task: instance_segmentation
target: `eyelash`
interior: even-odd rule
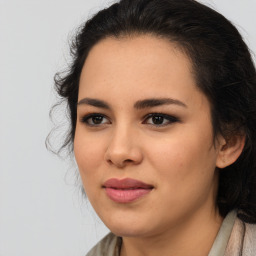
[[[102,123],[100,124],[90,124],[89,122],[90,118],[92,120],[94,118],[101,117],[99,118],[104,118],[108,119],[105,115],[98,113],[92,113],[94,114],[89,114],[84,116],[84,117],[81,118],[81,122],[87,125],[88,126],[94,127],[98,127],[98,126],[102,125]]]
[[[171,115],[160,113],[152,113],[147,115],[144,118],[143,125],[144,123],[147,124],[145,121],[151,118],[158,117],[159,119],[159,117],[166,121],[166,120],[168,121],[163,124],[157,124],[151,123],[153,124],[148,124],[149,125],[156,127],[162,127],[167,126],[173,123],[179,122],[180,120],[178,118]]]
[[[162,127],[167,126],[173,123],[179,122],[180,121],[178,118],[171,115],[169,115],[161,113],[149,113],[151,114],[147,114],[143,119],[143,124],[147,124],[151,126],[158,127]],[[105,123],[101,123],[97,124],[90,123],[90,120],[91,122],[93,118],[97,118],[99,117],[102,119],[106,118],[104,119],[110,120],[104,115],[99,113],[95,113],[91,114],[88,114],[81,118],[81,122],[88,126],[93,127],[98,127],[102,125],[105,125]],[[147,123],[147,119],[148,120],[151,118],[155,118],[154,117],[161,118],[166,123],[161,124]],[[109,120],[108,122],[107,124],[111,124],[111,122]],[[167,123],[166,121],[167,119]]]

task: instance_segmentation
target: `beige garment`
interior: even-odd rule
[[[237,213],[236,211],[231,211],[225,218],[223,221],[218,233],[213,244],[208,256],[224,256],[228,242],[230,238],[231,232],[233,228]]]
[[[245,223],[239,219],[237,218],[234,224],[233,230],[230,237],[228,244],[226,249],[225,256],[256,256],[256,226],[255,224],[251,224]]]
[[[98,243],[92,248],[86,256],[119,256],[121,247],[122,241],[121,237],[118,237],[113,234],[114,233],[110,233],[106,236]]]
[[[256,256],[256,224],[251,224],[245,223],[236,217],[236,212],[232,210],[226,217],[223,222],[208,256]],[[91,250],[86,256],[119,256],[121,247],[122,241],[121,237],[118,237],[111,233],[105,237],[95,246]]]

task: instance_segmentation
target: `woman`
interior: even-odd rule
[[[86,194],[96,212],[112,233],[107,236],[92,249],[88,255],[119,255],[123,256],[150,255],[203,255],[255,255],[256,233],[255,225],[256,215],[256,72],[248,49],[235,27],[221,15],[213,10],[193,0],[123,0],[99,12],[81,28],[72,47],[73,61],[69,72],[64,76],[56,76],[56,87],[60,96],[67,100],[70,112],[71,130],[63,146],[72,145]]]

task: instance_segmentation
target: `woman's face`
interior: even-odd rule
[[[144,35],[118,39],[108,38],[100,42],[91,50],[82,70],[79,88],[77,115],[77,122],[74,143],[75,155],[86,194],[95,210],[99,216],[112,232],[121,236],[149,236],[159,234],[167,230],[180,228],[191,220],[199,219],[206,214],[214,212],[217,186],[217,176],[215,169],[219,151],[218,143],[214,146],[209,102],[204,94],[199,91],[192,73],[191,61],[174,45],[166,40]]]

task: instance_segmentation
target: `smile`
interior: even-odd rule
[[[103,185],[103,187],[105,190],[108,197],[113,201],[119,203],[129,203],[139,199],[140,198],[151,192],[151,191],[154,187],[152,185],[144,183],[140,181],[128,178],[120,180],[118,179],[110,179],[106,181]]]

